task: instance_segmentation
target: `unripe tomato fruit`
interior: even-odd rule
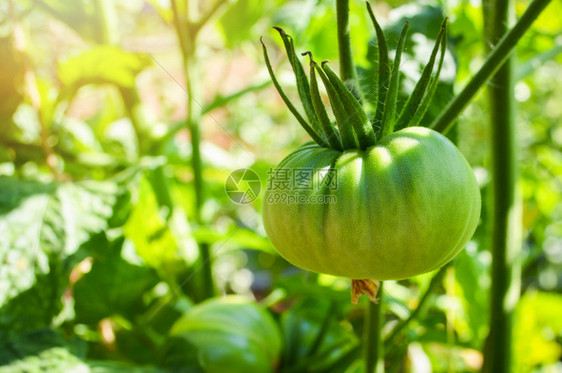
[[[211,299],[197,305],[175,323],[170,334],[175,337],[184,338],[197,348],[199,361],[207,373],[221,373],[274,372],[278,363],[281,350],[281,333],[275,321],[263,307],[255,303],[236,296],[230,296],[219,299]]]
[[[479,189],[471,168],[459,150],[444,136],[430,129],[421,127],[409,127],[386,136],[375,145],[364,150],[352,149],[342,152],[312,144],[304,145],[284,159],[272,174],[264,198],[263,213],[265,228],[273,244],[282,256],[291,263],[306,270],[357,279],[398,280],[431,271],[445,264],[459,252],[472,236],[479,220],[481,201]],[[319,180],[329,168],[336,171],[336,185],[299,189],[289,183],[276,182],[282,169],[290,171],[312,169],[314,173],[312,181]],[[287,203],[290,198],[278,198],[283,194],[290,196],[295,203]]]

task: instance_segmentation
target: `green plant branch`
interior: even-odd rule
[[[533,0],[525,12],[510,31],[502,37],[494,49],[489,55],[480,69],[466,86],[447,106],[435,120],[431,123],[430,128],[442,133],[448,132],[453,125],[456,119],[480,89],[494,73],[498,71],[514,49],[517,43],[544,9],[552,0]]]
[[[334,314],[336,310],[336,305],[334,301],[331,301],[326,314],[323,320],[318,333],[315,338],[309,351],[307,354],[308,357],[311,357],[315,355],[320,347],[324,341],[327,334],[328,334],[329,328],[333,318],[334,318]]]
[[[196,48],[196,33],[192,32],[187,16],[180,13],[176,0],[172,0],[171,3],[175,28],[182,53],[187,95],[187,116],[185,121],[185,125],[189,131],[192,150],[192,155],[191,160],[193,172],[193,182],[195,194],[194,222],[199,225],[203,224],[201,212],[205,197],[204,195],[203,166],[200,147],[201,137],[201,133],[199,125],[201,117],[201,111],[199,106],[194,97],[197,93]],[[204,299],[214,296],[214,283],[212,273],[212,267],[209,243],[198,242],[202,277],[201,297]]]
[[[383,287],[383,283],[381,280],[379,291],[379,298],[378,303],[368,302],[368,304],[365,315],[365,330],[364,334],[365,350],[365,373],[376,373],[384,371],[384,345],[381,336],[383,315],[382,310],[383,295],[384,291]]]
[[[260,90],[266,87],[271,83],[271,79],[263,82],[250,86],[239,91],[233,93],[229,95],[223,96],[219,94],[211,101],[207,104],[204,105],[205,110],[204,111],[208,113],[216,109],[223,107],[230,102],[239,98],[251,92]],[[180,130],[185,128],[185,121],[181,121],[172,124],[171,128],[159,139],[155,146],[162,146]]]
[[[492,259],[490,309],[490,328],[484,351],[484,363],[483,372],[505,373],[511,372],[513,367],[512,336],[513,313],[519,298],[520,288],[521,264],[519,260],[521,252],[521,204],[517,184],[518,175],[517,162],[516,115],[514,92],[515,77],[514,73],[515,57],[510,57],[494,76],[488,88],[491,135],[492,181]],[[506,33],[514,12],[514,0],[485,0],[483,7],[487,42],[494,43]]]
[[[337,14],[337,30],[339,54],[340,70],[340,76],[342,80],[353,87],[356,80],[356,71],[352,56],[350,35],[349,16],[349,0],[336,0]]]
[[[174,28],[176,32],[182,55],[184,61],[188,59],[191,53],[191,46],[189,42],[190,37],[189,32],[189,25],[186,17],[181,15],[179,10],[178,5],[176,0],[171,0],[171,6],[173,17]]]
[[[272,83],[271,80],[267,80],[260,83],[249,86],[243,89],[228,95],[224,96],[219,94],[210,102],[205,106],[205,111],[208,112],[224,106],[231,101],[235,100],[251,92],[260,90],[266,87]]]
[[[193,26],[193,30],[195,34],[199,32],[199,31],[224,5],[230,1],[231,0],[217,0],[207,12],[203,15],[201,17]]]
[[[386,346],[387,345],[391,344],[398,334],[413,320],[417,317],[426,304],[428,299],[442,279],[450,262],[449,263],[439,269],[439,270],[431,279],[427,289],[421,297],[419,301],[418,305],[414,311],[412,311],[408,317],[396,325],[385,340],[384,342]]]

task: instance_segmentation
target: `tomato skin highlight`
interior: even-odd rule
[[[443,265],[454,257],[472,237],[479,220],[481,203],[480,192],[472,170],[460,151],[444,136],[430,129],[421,127],[410,127],[384,137],[377,145],[363,150],[354,149],[341,152],[316,145],[304,145],[283,160],[271,177],[264,197],[263,214],[265,228],[274,246],[285,259],[296,266],[307,270],[355,279],[398,280],[429,272]],[[336,185],[300,189],[278,183],[278,170],[294,171],[308,169],[315,170],[311,180],[317,181],[331,169],[337,173]],[[283,194],[290,196],[295,203],[283,203],[276,197]]]

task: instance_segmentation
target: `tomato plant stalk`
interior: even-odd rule
[[[517,157],[515,129],[516,125],[514,93],[514,57],[510,57],[494,76],[488,88],[490,107],[492,174],[493,199],[492,206],[493,219],[492,224],[492,276],[490,314],[490,329],[484,352],[484,372],[510,372],[512,357],[511,344],[513,311],[519,299],[520,287],[520,264],[519,260],[521,247],[521,210],[519,194],[517,186]],[[486,41],[494,45],[507,31],[514,14],[514,5],[512,0],[485,0],[483,4]]]
[[[380,282],[378,303],[372,302],[368,302],[366,311],[364,324],[365,330],[364,341],[365,339],[365,371],[368,373],[375,373],[384,372],[384,344],[381,337],[381,332],[383,325],[383,313],[382,309],[383,293],[383,281]]]
[[[449,131],[454,124],[456,119],[474,97],[481,87],[489,80],[492,75],[498,71],[514,49],[518,42],[532,24],[551,1],[552,0],[533,0],[525,12],[509,32],[506,32],[497,43],[491,53],[490,53],[482,66],[458,95],[452,100],[435,120],[431,123],[429,127],[438,132],[445,133]]]
[[[340,69],[340,76],[343,81],[349,84],[355,84],[356,72],[351,49],[350,31],[349,20],[349,0],[337,0],[336,4],[337,10],[337,28]]]
[[[368,373],[384,371],[384,358],[383,345],[381,337],[382,309],[382,282],[379,282],[379,296],[378,303],[373,302],[369,302],[365,311],[364,325],[365,329],[365,371]],[[349,0],[337,0],[337,28],[340,70],[340,76],[342,80],[348,84],[348,87],[353,89],[356,83],[356,69],[353,61],[350,38],[349,15]]]
[[[201,108],[195,99],[197,92],[197,64],[196,41],[198,33],[205,24],[219,9],[226,1],[218,0],[207,13],[201,16],[197,22],[191,21],[189,17],[189,2],[172,0],[171,4],[175,29],[182,54],[183,66],[186,77],[187,105],[187,115],[185,124],[191,135],[192,156],[191,160],[194,178],[195,203],[194,220],[196,224],[203,224],[201,212],[205,197],[204,192],[203,167],[200,148],[201,134],[199,125],[201,117]],[[202,272],[202,299],[209,298],[214,295],[214,285],[212,271],[210,249],[209,244],[198,242]]]

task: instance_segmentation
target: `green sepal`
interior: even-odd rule
[[[430,81],[437,54],[441,43],[442,43],[445,33],[447,18],[442,23],[441,28],[428,63],[425,67],[419,80],[403,108],[397,121],[395,126],[396,130],[399,130],[409,126],[409,123],[414,117],[426,92],[427,87]]]
[[[302,65],[296,54],[292,37],[290,35],[286,34],[284,30],[278,27],[272,27],[278,31],[282,39],[292,68],[295,75],[297,86],[297,90],[307,117],[313,128],[318,132],[320,132],[319,120],[318,119],[312,103],[311,92],[306,74]]]
[[[346,116],[355,133],[361,149],[365,149],[375,144],[376,142],[376,137],[371,124],[361,104],[342,81],[330,68],[327,64],[327,60],[322,63],[322,68],[333,86],[343,105],[344,111],[342,114]]]
[[[373,127],[375,131],[380,127],[382,120],[388,87],[390,76],[390,64],[388,54],[388,47],[382,29],[376,19],[370,4],[367,2],[366,4],[368,12],[374,26],[377,38],[378,48],[378,55],[379,59],[378,66],[379,73],[378,82],[378,94],[377,98],[378,102],[373,123]]]
[[[306,52],[302,54],[310,56],[310,87],[313,106],[320,124],[324,132],[325,137],[332,148],[339,150],[343,150],[342,144],[334,124],[330,120],[320,95],[318,84],[315,71],[316,62],[313,59],[311,52]]]
[[[410,122],[408,126],[418,126],[423,118],[432,100],[438,86],[440,74],[446,52],[447,44],[447,37],[446,28],[444,24],[443,26],[445,29],[443,39],[441,45],[441,51],[440,58],[437,70],[433,77],[431,81],[427,92],[422,101],[419,108]]]
[[[291,112],[295,117],[299,123],[317,144],[323,147],[329,147],[328,143],[310,126],[302,116],[291,102],[282,89],[273,71],[269,58],[266,47],[263,41],[263,38],[259,38],[262,45],[265,62],[269,73],[273,83],[275,87],[285,104]]]
[[[344,149],[359,148],[359,144],[356,139],[354,134],[353,127],[352,127],[343,104],[339,96],[334,87],[326,75],[322,68],[321,68],[316,64],[313,66],[323,82],[324,86],[325,86],[336,121],[341,137],[342,144]]]
[[[409,27],[409,22],[406,21],[401,33],[399,41],[397,46],[395,58],[387,94],[384,107],[384,110],[379,138],[382,138],[392,133],[394,129],[394,124],[396,120],[396,114],[397,100],[399,88],[399,82],[401,58],[402,53],[404,49],[405,40]]]

